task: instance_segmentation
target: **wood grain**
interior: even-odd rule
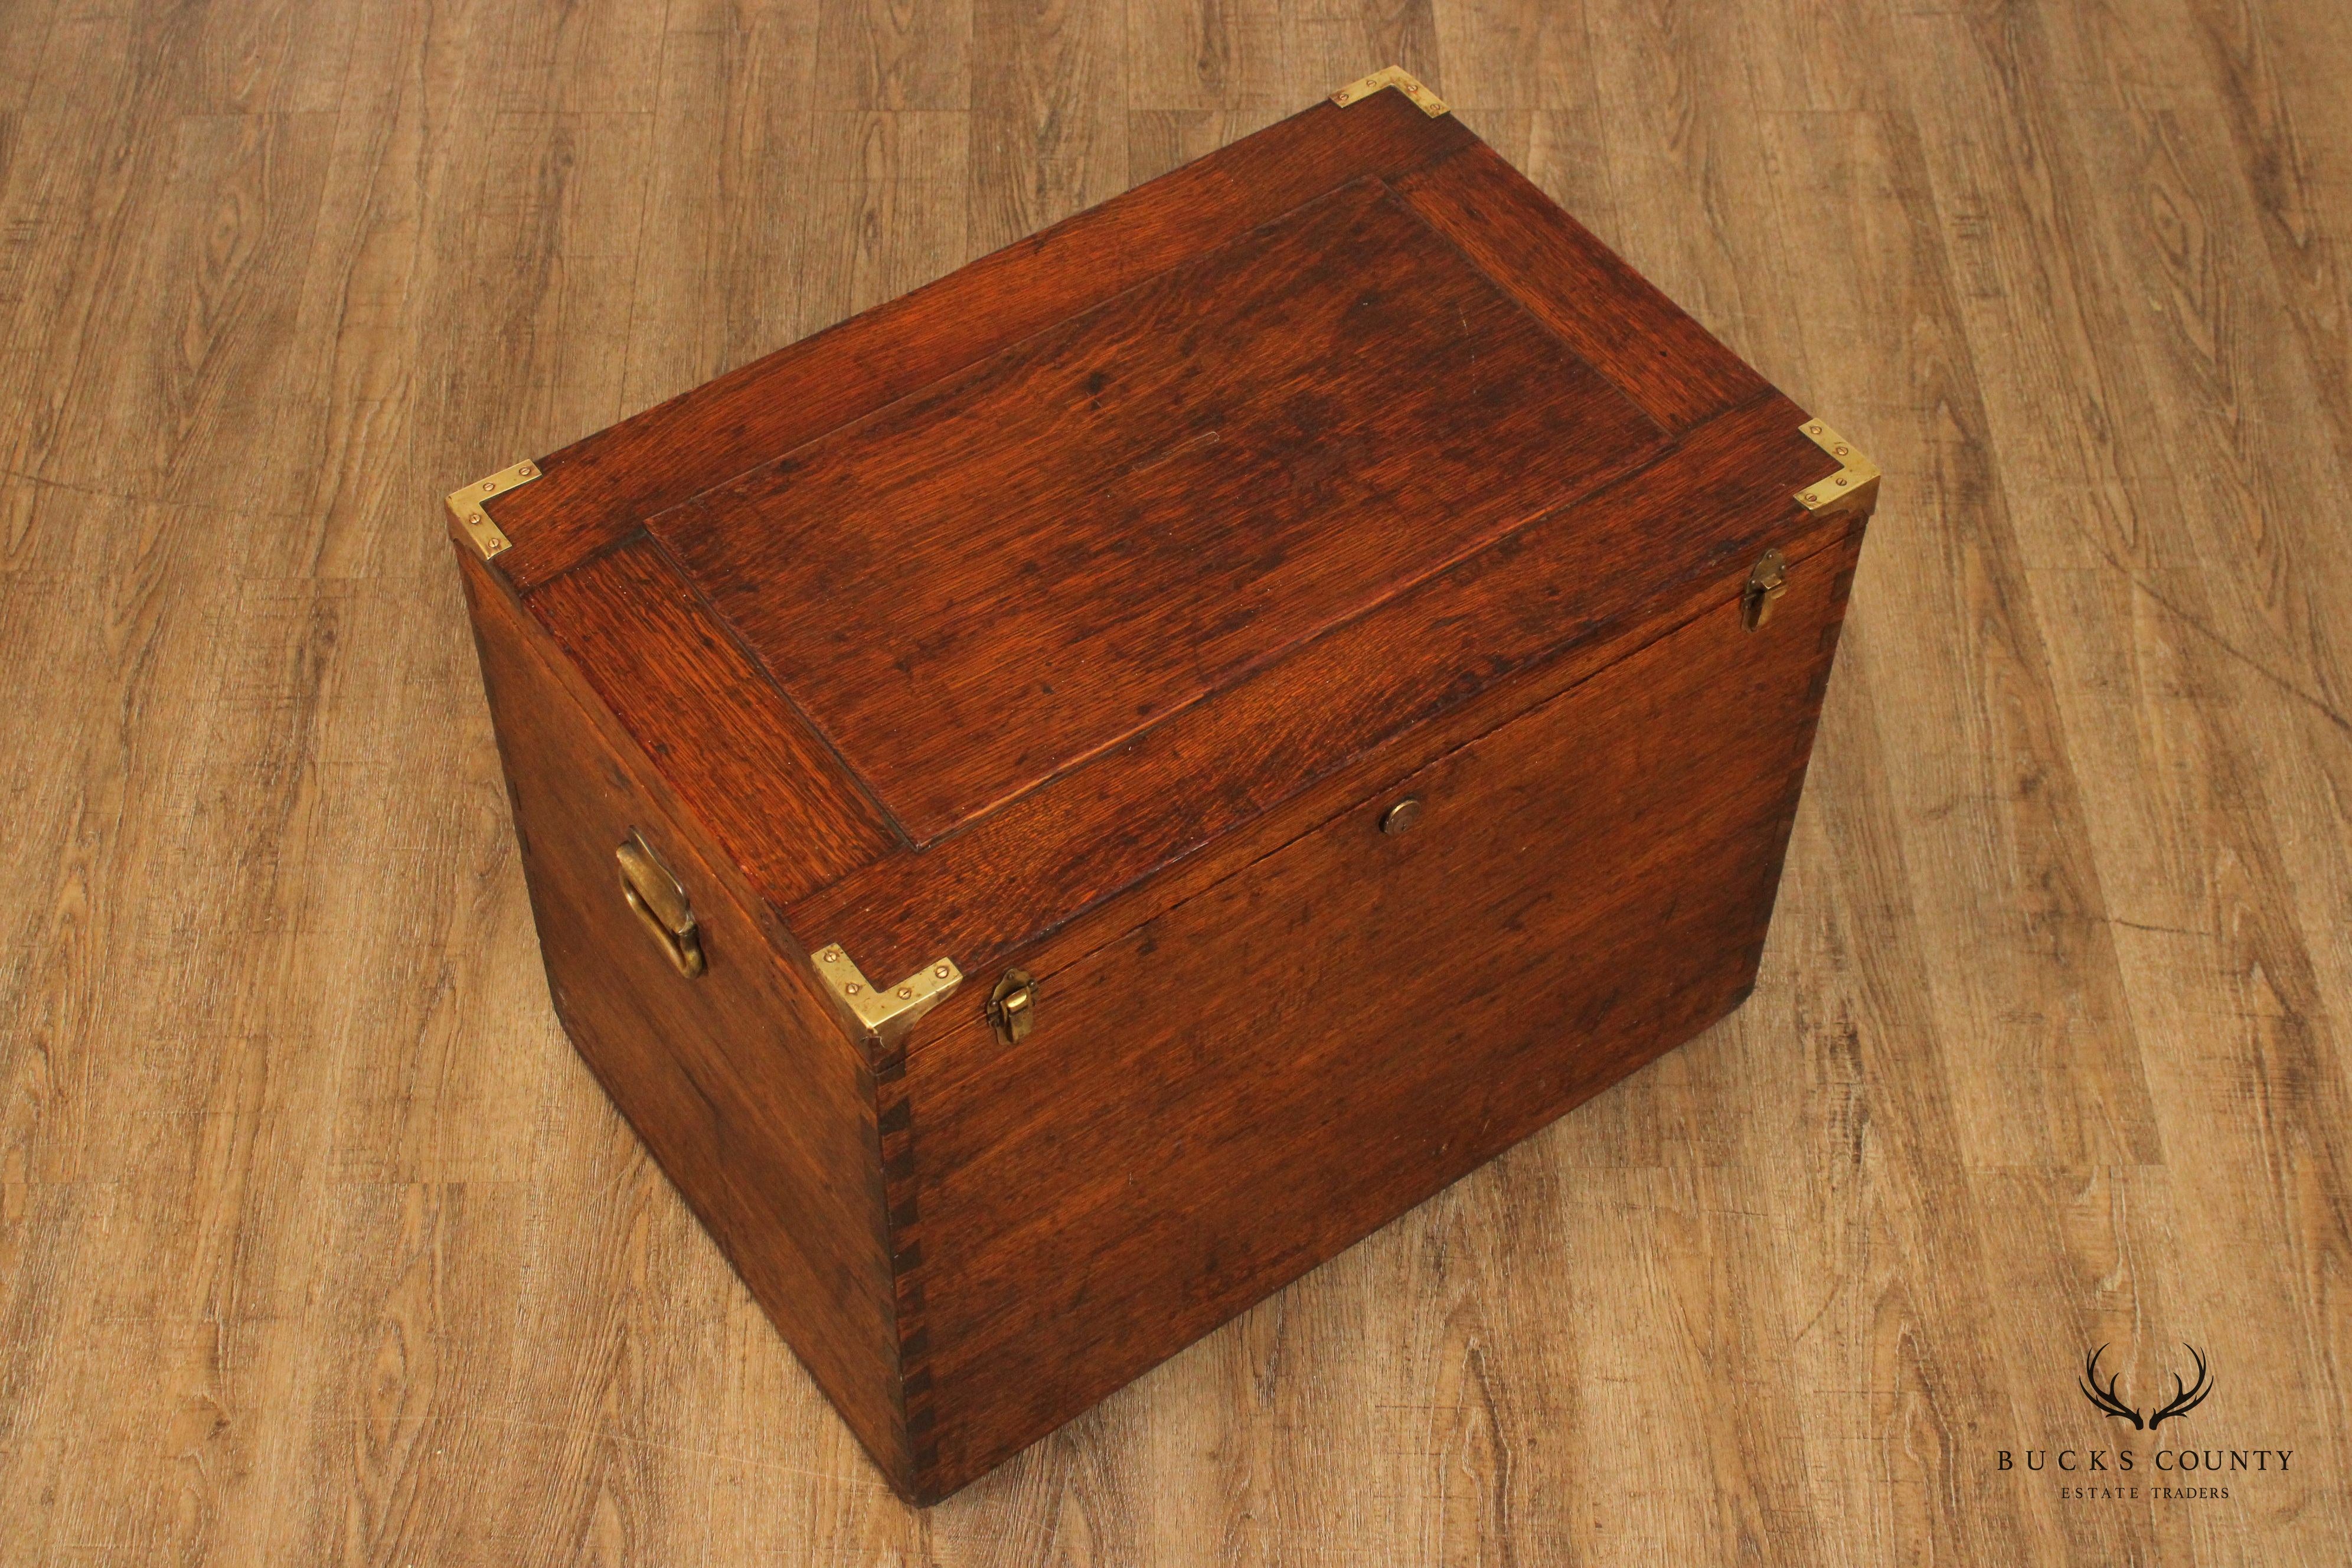
[[[14,838],[0,900],[0,1562],[1615,1563],[2336,1564],[2352,1531],[2347,1029],[2352,1015],[2352,560],[2345,554],[2348,37],[2340,8],[2269,0],[2009,7],[1441,1],[1402,8],[1252,1],[1023,9],[970,5],[92,5],[27,0],[0,7],[0,783]],[[1858,439],[1891,475],[1857,582],[1757,991],[1742,1010],[920,1519],[898,1504],[555,1027],[436,496],[529,453],[550,451],[1283,116],[1393,57],[1727,346]],[[2162,1386],[2173,1341],[2204,1344],[2221,1381],[2184,1435],[2297,1449],[2294,1471],[2219,1501],[2070,1501],[1991,1451],[2093,1442],[2073,1367],[2110,1338],[2128,1390]],[[982,36],[1058,51],[1017,78]],[[825,374],[887,391],[889,370],[842,358]]]
[[[806,718],[776,691],[655,542],[642,534],[600,554],[541,591],[528,611],[571,658],[609,711],[621,715],[635,743],[657,766],[675,756],[691,756],[697,765],[670,774],[689,809],[752,883],[772,899],[781,888],[813,893],[904,842],[898,825],[860,785]]]
[[[728,623],[922,844],[1069,773],[1155,723],[1286,659],[1304,642],[1652,459],[1664,445],[1638,407],[1553,340],[1376,181],[1355,182],[1223,248],[661,516],[652,527]],[[532,598],[551,626],[568,619],[551,599],[568,574]],[[596,635],[585,627],[564,635],[593,663]],[[1475,447],[1434,433],[1476,431]]]
[[[1677,433],[1751,400],[1768,389],[1751,370],[1559,207],[1490,147],[1476,144],[1400,178],[1396,185],[1408,203],[1490,277],[1504,280],[1520,303],[1668,430]]]
[[[880,1465],[903,1488],[913,1481],[898,1415],[898,1347],[872,1070],[806,974],[804,952],[773,943],[772,919],[738,899],[646,760],[593,704],[576,698],[560,650],[468,546],[456,540],[531,892],[531,907],[555,1009],[584,1059]],[[635,834],[676,877],[692,906],[708,968],[687,978],[622,903],[613,850]]]
[[[499,565],[520,587],[542,583],[648,518],[697,495],[713,474],[734,474],[889,403],[1161,271],[1176,258],[1194,254],[1205,232],[1242,233],[1350,178],[1402,173],[1464,144],[1461,130],[1385,94],[1359,106],[1366,112],[1343,120],[1328,103],[1309,111],[1294,135],[1237,142],[1179,177],[1113,199],[1001,249],[957,274],[633,416],[626,426],[544,458],[544,480],[515,492],[499,515],[516,543]]]
[[[1427,206],[1368,172],[1235,238],[1213,213],[1189,257],[1134,288],[755,468],[658,481],[696,496],[521,595],[456,527],[557,1009],[586,1058],[903,1495],[927,1504],[961,1489],[1144,1370],[1713,1021],[1751,985],[1874,485],[1817,516],[1793,495],[1838,466],[1790,405],[1476,142],[1412,173]],[[815,923],[769,944],[744,937],[888,851],[914,897],[893,933],[934,944],[976,929],[1059,950],[1025,962],[1060,1002],[1046,1046],[1003,1053],[984,1014],[994,954],[952,946],[979,980],[908,1035],[850,1037],[808,1002],[807,953],[842,962]],[[653,841],[714,852],[759,890],[751,910],[723,900],[700,859],[678,870],[730,947],[699,981],[665,975],[633,916],[598,881],[656,774],[698,826],[664,814]],[[977,891],[929,872],[938,842],[1024,798],[1045,796],[1070,851],[1117,870],[1041,883],[1031,858],[983,862]],[[1443,849],[1371,855],[1354,840],[1371,809],[1412,789],[1435,793]],[[1180,794],[1223,805],[1221,830],[1162,864],[1139,852]],[[1785,547],[1796,587],[1772,626],[1743,625],[1749,566],[1767,539]],[[984,315],[1024,311],[1024,270],[977,268],[941,281]],[[1264,142],[1321,155],[1329,103],[1267,132]],[[867,335],[877,358],[939,333],[918,317]],[[1256,953],[1312,946],[1306,977],[1271,976]],[[1438,690],[1444,722],[1380,698]],[[1249,724],[1320,742],[1250,744]],[[568,449],[586,465],[629,425]]]
[[[1780,616],[1753,634],[1743,626],[1738,577],[1717,583],[1709,612],[1042,981],[1050,999],[1029,1038],[1010,1051],[980,1022],[910,1053],[908,1098],[918,1142],[929,1373],[940,1412],[935,1490],[959,1487],[1191,1341],[1720,1016],[1752,987],[1861,534],[1858,528],[1794,576]],[[1402,795],[1423,802],[1423,823],[1402,836],[1381,831],[1381,815]]]
[[[1688,595],[1729,563],[1776,542],[1799,556],[1830,531],[1790,499],[1831,460],[1797,432],[1798,410],[1774,394],[1711,425],[1644,472],[1592,492],[1587,506],[1567,508],[1367,610],[1215,701],[1183,710],[1091,763],[1068,790],[1034,793],[917,856],[887,857],[791,907],[794,930],[825,932],[895,973],[923,961],[917,940],[944,942],[977,969],[1033,960],[1050,968],[1074,953],[1077,922],[1184,854],[1210,845],[1206,861],[1228,869],[1283,843],[1379,780],[1365,770],[1385,766],[1393,776],[1698,613]],[[1168,902],[1202,885],[1195,873],[1155,881],[1137,896]],[[1605,556],[1628,567],[1584,580],[1578,565]]]

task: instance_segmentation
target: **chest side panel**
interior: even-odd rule
[[[1720,608],[1405,781],[1424,812],[1411,833],[1382,835],[1376,798],[1051,978],[1027,1041],[1005,1047],[985,1027],[964,1029],[909,1062],[929,1331],[924,1367],[939,1415],[924,1489],[949,1491],[1737,1005],[1753,983],[1859,536],[1801,562],[1778,616],[1759,632],[1743,629],[1736,580],[1726,580]]]
[[[910,1484],[900,1405],[897,1338],[872,1076],[810,984],[778,957],[730,868],[713,865],[628,740],[565,675],[561,654],[479,564],[460,558],[551,996],[572,1044],[812,1373],[896,1484]],[[623,900],[615,848],[637,833],[688,895],[708,968],[698,978],[683,976]]]
[[[932,838],[1108,749],[1554,508],[1654,458],[1668,438],[1644,414],[1380,182],[1366,178],[703,498],[650,524],[782,686],[919,841]]]

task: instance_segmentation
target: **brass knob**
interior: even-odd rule
[[[1384,834],[1394,836],[1408,832],[1417,824],[1423,815],[1423,804],[1419,797],[1409,795],[1390,805],[1382,814],[1379,822],[1380,830]]]

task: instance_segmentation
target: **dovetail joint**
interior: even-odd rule
[[[1385,88],[1393,88],[1433,119],[1449,113],[1448,104],[1400,67],[1391,65],[1343,87],[1331,95],[1331,102],[1343,108]]]
[[[1801,427],[1805,435],[1822,449],[1840,460],[1842,466],[1837,472],[1798,491],[1795,499],[1808,510],[1818,511],[1853,501],[1874,500],[1881,470],[1873,461],[1822,421],[1810,419]]]
[[[528,459],[448,493],[444,500],[454,521],[457,523],[486,562],[510,548],[512,542],[489,516],[485,504],[491,499],[540,478],[542,471],[538,464]]]

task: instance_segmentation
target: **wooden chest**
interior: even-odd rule
[[[555,1007],[580,1052],[897,1489],[920,1501],[953,1491],[1207,1331],[1737,1006],[1753,983],[1876,471],[1682,313],[1394,69],[1261,133],[556,454],[454,492],[448,502]]]

